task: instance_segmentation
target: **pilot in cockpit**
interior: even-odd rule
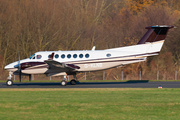
[[[41,59],[42,56],[41,55],[37,55],[37,59]]]

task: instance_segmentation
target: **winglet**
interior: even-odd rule
[[[50,56],[48,60],[53,60],[54,55],[54,51]]]

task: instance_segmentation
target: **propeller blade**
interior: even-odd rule
[[[18,59],[19,61],[18,62],[20,66],[20,52],[18,50]]]
[[[53,60],[54,55],[54,51],[50,56],[48,60]]]
[[[21,70],[19,70],[19,80],[21,83]]]
[[[19,72],[19,80],[21,83],[21,70],[20,57],[20,52],[18,50],[18,54],[19,62],[18,60],[19,66],[18,70]]]

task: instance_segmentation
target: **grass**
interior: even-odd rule
[[[15,120],[24,119],[30,120],[31,119],[44,119],[42,120],[57,119],[79,120],[83,119],[87,120],[96,119],[101,120],[118,119],[141,120],[139,119],[154,120],[160,119],[167,120],[180,120],[180,113],[179,115],[180,108],[180,99],[179,92],[180,94],[180,89],[157,89],[129,88],[95,89],[40,89],[32,89],[0,89],[0,119],[2,120],[7,119],[5,120],[11,119]]]

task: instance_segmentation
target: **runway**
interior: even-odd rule
[[[62,86],[61,87],[60,82],[52,82],[54,83],[46,82],[40,82],[38,83],[34,82],[30,82],[24,83],[16,82],[11,86],[7,86],[6,83],[0,83],[0,88],[159,88],[157,87],[162,86],[162,88],[180,88],[180,83],[179,81],[167,82],[150,82],[147,80],[139,81],[135,81],[131,80],[133,81],[121,82],[77,82],[77,84],[75,85],[70,85],[69,81],[66,86]]]

